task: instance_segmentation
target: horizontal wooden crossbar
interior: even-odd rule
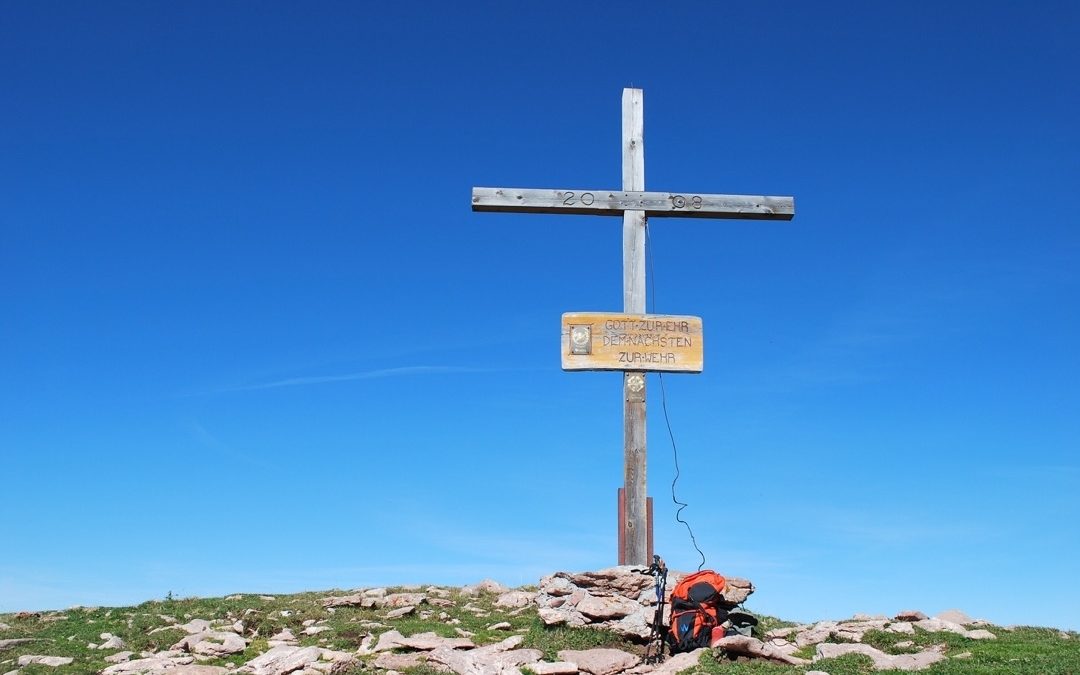
[[[657,192],[627,192],[623,191],[499,188],[473,187],[472,192],[472,211],[584,214],[618,216],[627,211],[644,211],[648,217],[677,217],[739,219],[790,220],[794,217],[794,197]]]

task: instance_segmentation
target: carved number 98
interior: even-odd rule
[[[681,209],[689,206],[694,209],[702,209],[702,197],[695,195],[690,197],[688,202],[686,197],[682,195],[671,195],[672,207],[674,209]]]

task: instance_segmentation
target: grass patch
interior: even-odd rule
[[[635,647],[637,652],[643,653],[644,648],[636,645],[631,646],[621,637],[611,632],[580,627],[560,626],[546,626],[539,617],[534,614],[531,619],[528,631],[524,634],[525,639],[521,647],[541,650],[546,661],[558,661],[557,653],[561,650],[581,650],[610,647],[630,651]]]
[[[731,661],[724,657],[720,657],[712,652],[706,652],[699,661],[698,672],[710,673],[720,675],[792,675],[805,673],[806,669],[800,667],[786,666],[757,660],[751,661]],[[837,675],[830,670],[830,675]]]

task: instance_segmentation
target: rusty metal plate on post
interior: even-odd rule
[[[562,317],[561,346],[563,370],[606,370],[697,373],[703,370],[703,342],[702,321],[700,317],[672,315],[641,315],[610,313],[564,313]]]

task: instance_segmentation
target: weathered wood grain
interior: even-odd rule
[[[647,487],[646,482],[647,464],[646,407],[645,374],[639,370],[624,373],[624,483],[626,507],[626,551],[627,565],[647,565]],[[645,244],[646,212],[640,209],[623,210],[624,312],[644,315],[646,305],[645,284]],[[645,191],[643,121],[643,93],[641,89],[627,88],[622,91],[622,187],[624,191]]]
[[[672,315],[649,315],[585,312],[572,312],[562,314],[561,335],[561,354],[562,368],[568,371],[591,370],[698,373],[703,371],[703,337],[702,318],[694,316]],[[583,345],[572,338],[576,328],[578,335],[588,334],[588,345]]]
[[[620,191],[581,189],[546,189],[474,187],[472,191],[472,210],[479,212],[513,212],[619,216],[630,210],[643,211],[648,217],[671,217],[762,220],[792,220],[795,211],[794,198],[785,196],[740,195],[635,191],[625,189]]]

